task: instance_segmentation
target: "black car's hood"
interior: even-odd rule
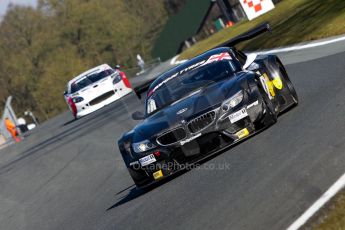
[[[193,118],[205,112],[219,107],[224,100],[229,98],[243,88],[242,85],[246,75],[250,73],[247,72],[240,72],[228,79],[214,83],[191,93],[190,95],[164,108],[147,118],[135,127],[132,141],[137,142],[151,138],[165,130],[178,126],[182,120],[188,121]]]

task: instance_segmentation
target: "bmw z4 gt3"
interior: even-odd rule
[[[134,129],[123,135],[118,144],[122,156],[131,176],[138,187],[147,186],[180,170],[179,166],[189,163],[194,163],[236,143],[275,123],[277,119],[278,114],[298,103],[297,95],[284,67],[278,57],[274,55],[263,56],[251,55],[247,56],[234,48],[223,47],[211,50],[180,65],[159,76],[148,88],[144,114],[139,112],[133,114],[133,119],[142,120]]]

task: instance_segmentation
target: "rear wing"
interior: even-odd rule
[[[237,36],[217,46],[212,48],[211,50],[216,48],[223,47],[232,47],[242,42],[250,40],[266,32],[271,32],[271,28],[269,23],[265,22],[240,35]],[[141,99],[141,94],[142,94],[148,90],[151,84],[155,79],[146,82],[134,88],[134,90],[139,99]]]
[[[217,47],[211,48],[213,49],[221,47],[232,47],[242,42],[250,40],[266,32],[272,32],[270,24],[267,22],[265,22],[240,35],[237,36],[221,44],[216,46]]]

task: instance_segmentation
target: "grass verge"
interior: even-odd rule
[[[338,194],[323,208],[303,227],[303,229],[324,230],[345,230],[345,191],[342,191]]]
[[[208,50],[219,44],[228,40],[233,37],[240,34],[261,23],[269,21],[273,29],[273,33],[260,36],[248,42],[238,45],[238,48],[248,50],[265,49],[289,45],[305,41],[309,41],[328,37],[343,34],[345,33],[345,0],[284,0],[277,4],[275,9],[251,21],[244,21],[232,27],[223,30],[198,43],[181,53],[179,60],[191,58]]]

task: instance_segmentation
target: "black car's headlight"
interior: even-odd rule
[[[83,101],[85,99],[81,97],[75,97],[71,100],[75,103],[79,103]]]
[[[240,91],[233,95],[233,96],[222,103],[222,110],[227,111],[231,108],[233,108],[237,106],[238,104],[242,102],[244,95],[244,93],[242,89],[241,91]]]
[[[147,140],[142,141],[137,143],[133,143],[132,145],[133,149],[136,153],[139,153],[147,151],[156,147],[154,144]]]

